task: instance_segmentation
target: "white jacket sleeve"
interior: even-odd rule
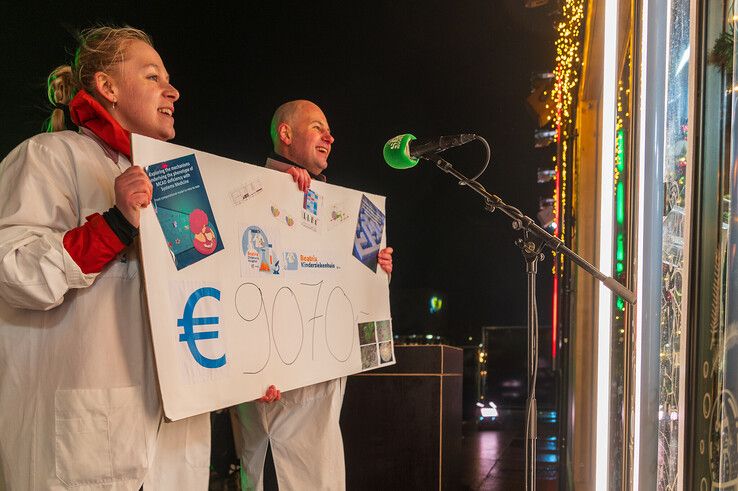
[[[14,307],[38,310],[48,310],[62,303],[65,293],[71,288],[79,288],[90,286],[97,274],[84,274],[64,248],[62,240],[67,231],[80,225],[79,192],[71,147],[64,144],[54,145],[53,149],[34,138],[24,142],[13,150],[0,164],[0,297]]]

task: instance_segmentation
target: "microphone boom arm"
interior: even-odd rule
[[[428,154],[421,157],[422,158],[434,162],[439,169],[456,177],[461,185],[467,186],[482,196],[485,200],[485,210],[492,212],[499,210],[513,220],[513,226],[535,236],[546,246],[555,252],[561,253],[598,280],[603,283],[606,287],[632,305],[636,303],[636,294],[611,277],[604,274],[593,265],[570,249],[558,238],[554,236],[541,227],[532,219],[516,208],[507,204],[499,197],[490,193],[477,180],[468,178],[454,168],[451,163],[436,154]]]

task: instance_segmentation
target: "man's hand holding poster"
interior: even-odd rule
[[[387,276],[376,264],[377,251],[387,242],[383,197],[313,181],[307,193],[300,192],[289,175],[151,139],[133,135],[133,156],[136,164],[145,167],[154,187],[152,204],[141,215],[141,249],[153,342],[166,417],[174,420],[259,398],[271,383],[283,391],[394,363],[394,356]]]

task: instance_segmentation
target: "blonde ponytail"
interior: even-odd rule
[[[45,128],[47,132],[61,131],[66,129],[65,112],[62,107],[67,105],[71,100],[76,90],[74,90],[74,79],[71,67],[67,65],[63,65],[54,69],[47,78],[47,94],[49,100],[55,107],[46,123]]]

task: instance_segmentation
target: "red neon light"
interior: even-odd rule
[[[552,357],[552,361],[556,359],[557,345],[558,306],[558,277],[560,269],[559,258],[554,254],[553,284],[552,313],[552,345],[551,349]],[[556,227],[553,234],[559,238],[561,234],[561,219],[560,221],[561,209],[560,172],[561,161],[563,156],[559,156],[556,160],[556,191],[555,195],[556,199],[555,207],[554,211],[556,216]],[[557,142],[560,146],[562,130],[559,117],[557,128]]]
[[[555,360],[557,352],[557,331],[558,297],[558,275],[554,275],[553,282],[553,301],[552,324],[552,345],[551,350],[552,356],[552,360]]]

